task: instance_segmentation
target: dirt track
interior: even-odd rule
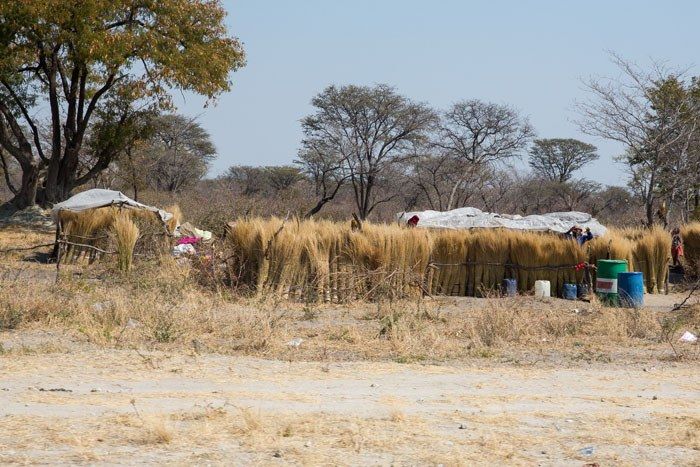
[[[467,364],[432,366],[361,362],[329,363],[263,360],[249,357],[148,353],[125,350],[99,350],[81,346],[70,353],[13,354],[0,357],[0,462],[5,463],[183,463],[248,464],[290,463],[391,464],[463,464],[505,462],[512,464],[574,464],[697,465],[700,461],[700,377],[696,363],[608,364],[571,363],[563,369],[549,364],[519,365],[476,359]]]

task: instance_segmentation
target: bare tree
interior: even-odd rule
[[[523,215],[540,214],[553,211],[559,200],[555,193],[544,183],[542,179],[531,174],[515,175],[515,185],[512,192],[511,202],[515,211]]]
[[[623,187],[611,186],[603,189],[592,196],[588,203],[587,211],[595,217],[606,216],[611,219],[615,219],[616,223],[621,224],[628,220],[620,216],[634,216],[634,204],[632,194],[629,190]]]
[[[379,194],[377,188],[381,183],[381,179],[393,165],[406,160],[414,155],[413,146],[425,141],[428,128],[433,124],[435,117],[433,111],[425,105],[413,102],[397,93],[394,89],[386,85],[377,85],[372,87],[350,85],[340,87],[330,86],[312,100],[316,112],[302,120],[303,139],[301,154],[315,151],[316,155],[340,162],[352,188],[359,217],[364,221],[379,204],[387,202],[395,197],[396,193]]]
[[[678,184],[683,179],[679,176],[688,165],[682,162],[687,156],[698,129],[698,118],[697,105],[683,83],[682,72],[672,72],[656,63],[650,71],[645,71],[616,55],[612,55],[612,60],[623,73],[619,79],[592,79],[584,83],[592,98],[588,101],[577,104],[581,118],[578,123],[581,130],[588,134],[619,142],[625,145],[627,151],[620,158],[628,167],[633,176],[632,185],[644,201],[647,226],[654,223],[654,207],[659,199],[673,198],[677,192]]]
[[[591,162],[598,159],[597,148],[594,146],[575,139],[539,139],[535,140],[529,152],[529,164],[538,175],[552,181],[563,183],[569,181],[575,172]]]
[[[479,196],[485,210],[489,212],[514,212],[515,210],[512,206],[513,200],[508,200],[514,193],[516,185],[516,181],[512,175],[515,170],[507,166],[504,170],[491,170],[491,176],[485,182],[479,191]]]
[[[580,179],[576,180],[563,182],[555,181],[548,181],[543,185],[543,189],[551,192],[559,201],[560,205],[564,210],[569,211],[580,210],[584,204],[592,197],[602,189],[601,184],[588,180]]]
[[[252,195],[273,196],[277,195],[281,192],[289,189],[305,178],[301,170],[297,167],[288,165],[255,167],[253,166],[244,166],[236,165],[229,168],[225,174],[219,178],[227,183],[230,188],[243,195]]]
[[[449,200],[450,192],[456,181],[460,178],[459,161],[455,160],[452,156],[443,153],[437,155],[427,154],[423,154],[415,158],[413,162],[408,176],[411,183],[417,187],[430,208],[431,209],[441,211],[445,209]]]
[[[216,150],[207,131],[200,126],[194,119],[175,114],[166,114],[156,118],[153,123],[153,133],[142,150],[147,152],[153,158],[153,164],[150,174],[151,183],[155,189],[172,192],[178,192],[200,180],[205,175],[211,162],[216,156]]]
[[[451,209],[454,205],[459,187],[482,166],[513,157],[518,156],[535,134],[527,119],[522,118],[516,110],[508,106],[484,102],[477,100],[467,100],[455,103],[442,117],[437,145],[449,154],[463,162],[462,175],[453,186],[446,208]]]
[[[294,162],[299,165],[303,173],[313,181],[317,203],[305,214],[305,218],[309,218],[321,211],[323,207],[337,196],[341,188],[346,184],[350,177],[346,158],[341,155],[334,155],[332,147],[322,151],[318,146],[312,148],[308,147],[299,153],[299,158]]]

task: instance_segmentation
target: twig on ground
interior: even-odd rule
[[[700,287],[700,281],[697,281],[683,301],[678,304],[674,305],[673,309],[670,311],[677,311],[681,309]]]

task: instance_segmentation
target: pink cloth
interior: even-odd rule
[[[190,236],[188,237],[182,237],[177,240],[176,245],[187,244],[195,244],[199,242],[199,238],[194,236]]]

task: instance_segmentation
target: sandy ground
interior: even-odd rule
[[[97,464],[304,464],[377,465],[404,464],[464,465],[501,463],[535,465],[700,465],[700,374],[697,363],[655,362],[569,363],[565,365],[501,363],[488,358],[441,365],[357,362],[332,363],[289,361],[265,360],[249,357],[97,349],[86,345],[64,343],[0,355],[0,463],[59,464],[80,463]]]

